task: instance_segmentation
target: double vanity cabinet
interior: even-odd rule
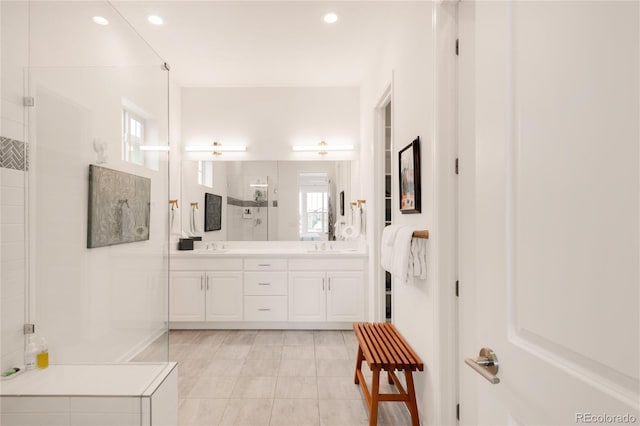
[[[170,319],[172,328],[302,328],[306,327],[327,328],[339,328],[350,327],[351,322],[364,320],[365,294],[365,255],[356,253],[289,253],[275,256],[271,253],[238,253],[227,252],[216,254],[181,253],[172,258],[170,288]]]

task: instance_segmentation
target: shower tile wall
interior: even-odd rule
[[[23,365],[23,340],[22,327],[24,322],[25,300],[25,184],[25,170],[29,166],[24,142],[2,137],[0,141],[0,219],[1,227],[0,234],[1,246],[0,251],[1,289],[0,293],[1,313],[1,331],[2,337],[0,359],[0,370]]]

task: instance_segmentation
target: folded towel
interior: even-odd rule
[[[387,271],[392,272],[393,268],[394,246],[396,235],[401,226],[397,225],[389,225],[384,228],[381,240],[381,267]]]
[[[426,256],[426,240],[419,238],[414,238],[411,243],[411,268],[412,270],[411,275],[415,277],[419,277],[421,279],[426,279],[426,267],[427,263]]]
[[[393,249],[393,276],[404,282],[409,282],[411,277],[410,278],[409,271],[410,263],[412,263],[411,254],[411,244],[413,232],[413,228],[406,226],[402,226],[397,232]]]

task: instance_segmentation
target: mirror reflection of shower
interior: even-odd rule
[[[237,241],[245,240],[262,241],[267,241],[269,232],[268,227],[270,176],[262,174],[243,174],[235,176],[228,181],[227,210],[227,217],[229,221],[228,232],[228,240]]]

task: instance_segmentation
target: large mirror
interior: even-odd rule
[[[182,229],[185,234],[202,236],[204,240],[248,241],[329,241],[341,238],[335,230],[347,222],[346,214],[351,193],[351,161],[217,161],[195,160],[183,162],[182,173]],[[205,211],[204,202],[206,192],[222,197],[221,215],[222,225],[219,231],[205,232],[203,227]]]

